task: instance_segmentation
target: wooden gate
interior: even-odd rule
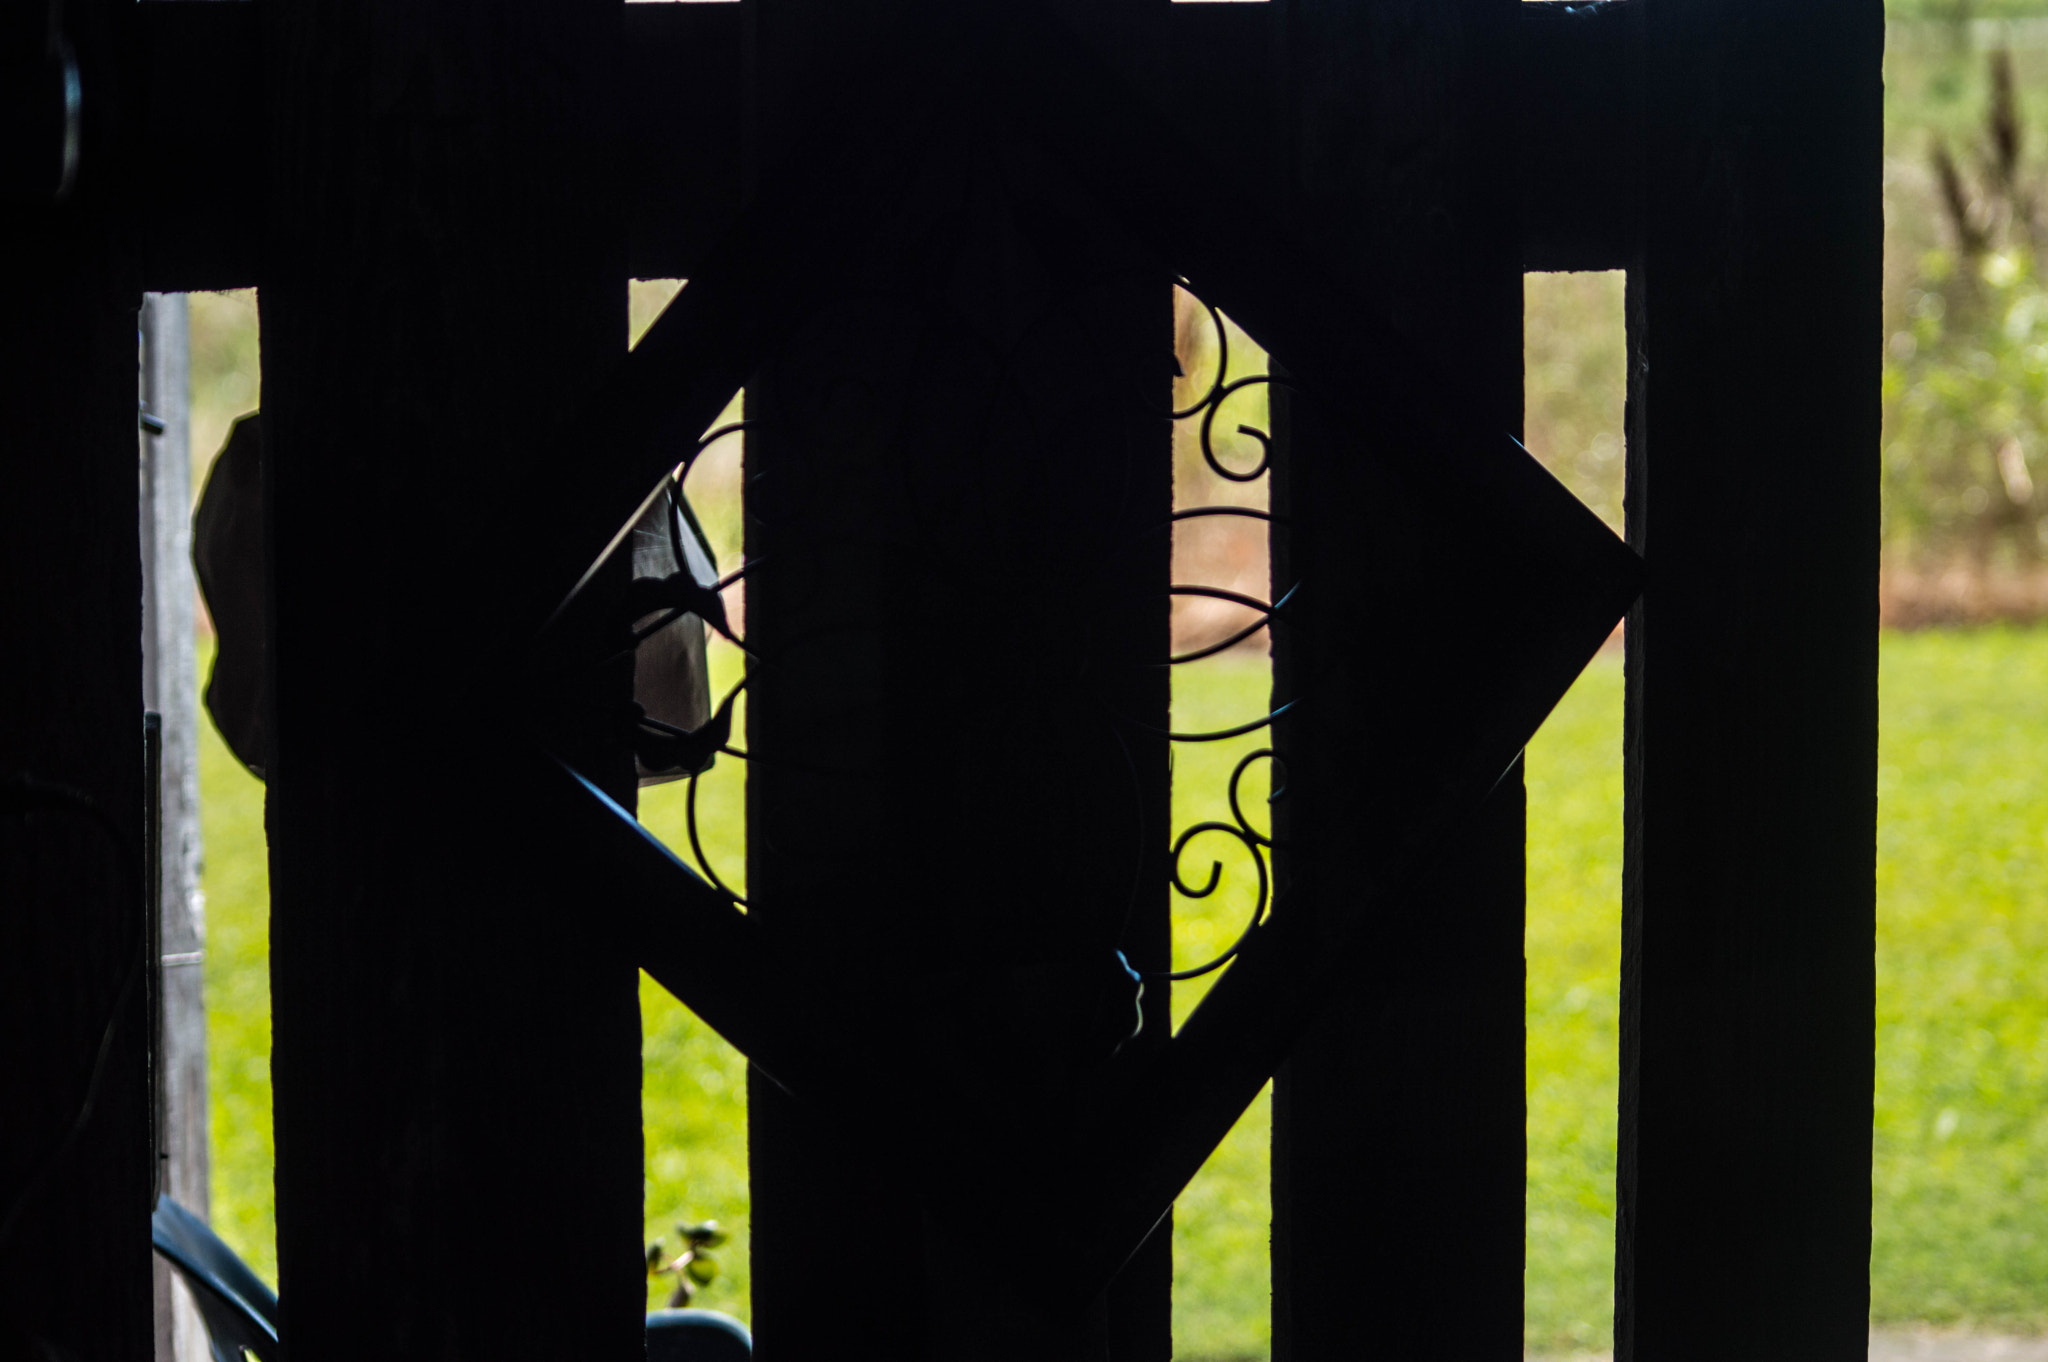
[[[1881,13],[1874,0],[1203,4],[744,0],[737,4],[146,2],[75,5],[20,40],[28,67],[81,74],[80,160],[62,201],[11,206],[49,265],[5,325],[41,358],[7,374],[29,441],[6,456],[7,641],[39,662],[0,670],[9,715],[0,766],[134,810],[132,602],[134,508],[119,364],[139,290],[261,286],[274,669],[270,795],[279,1255],[286,1345],[299,1361],[339,1356],[632,1356],[642,1309],[636,968],[646,968],[751,1057],[756,1330],[764,1356],[1169,1357],[1169,1207],[1186,1179],[1275,1072],[1274,1349],[1281,1358],[1517,1356],[1522,1266],[1522,744],[1631,599],[1617,1352],[1632,1359],[1860,1357],[1867,1312]],[[1166,1035],[1168,368],[1176,280],[1239,321],[1273,355],[1274,661],[1273,745],[1284,765],[1269,912],[1178,1035]],[[627,583],[601,571],[565,615],[563,594],[738,388],[747,387],[750,890],[745,913],[634,825]],[[71,832],[9,862],[38,934],[1,968],[39,1030],[11,1027],[6,1060],[45,1096],[5,1147],[28,1192],[0,1250],[11,1328],[86,1356],[140,1355],[148,1292],[107,1311],[83,1281],[145,1282],[137,1027],[109,1029],[108,1101],[31,1187],[118,988],[125,930],[70,872],[105,851]],[[1592,267],[1630,270],[1629,552],[1519,451],[1521,272]],[[632,356],[622,354],[626,277],[691,280]],[[889,1223],[902,1281],[884,1300],[845,1270],[848,1238]],[[1019,1226],[1052,1215],[1073,1226],[1071,1259],[1049,1273]],[[1148,979],[1139,1034],[1119,1046],[1134,1000],[1117,951]],[[140,192],[159,196],[145,232],[114,230]],[[1049,850],[1021,857],[1009,840],[1037,819]],[[52,199],[27,158],[16,197]]]

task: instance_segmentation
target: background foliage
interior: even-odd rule
[[[1899,43],[1888,61],[1889,126],[1884,466],[1887,542],[1895,554],[1919,559],[1962,556],[1979,571],[2033,564],[2040,554],[2048,496],[2036,497],[2034,483],[2048,453],[2043,401],[2048,398],[2048,301],[2035,268],[2043,234],[2044,159],[2036,151],[2043,53],[2010,45],[2021,33],[1950,24],[1928,26],[1914,42]]]

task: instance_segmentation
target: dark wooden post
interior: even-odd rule
[[[1427,889],[1372,926],[1355,968],[1357,984],[1298,1045],[1274,1083],[1274,1342],[1277,1362],[1352,1356],[1461,1359],[1520,1358],[1523,1227],[1523,802],[1520,767],[1508,773]],[[1286,0],[1283,204],[1295,227],[1404,333],[1470,402],[1463,419],[1520,430],[1521,262],[1506,65],[1518,0],[1362,5],[1336,0]],[[1363,523],[1340,473],[1304,437],[1288,451],[1274,490],[1293,528],[1276,532],[1276,589],[1302,582],[1301,608],[1276,638],[1276,699],[1304,698],[1277,735],[1290,760],[1280,870],[1326,914],[1356,911],[1343,892],[1384,849],[1361,818],[1374,776],[1373,734],[1380,723],[1458,725],[1458,714],[1360,715],[1341,692],[1345,676],[1380,664],[1375,637],[1328,637],[1317,621],[1343,619],[1345,593],[1372,593],[1376,584],[1317,571],[1318,544],[1335,552]],[[1371,376],[1363,375],[1345,420],[1374,422]],[[1444,452],[1420,447],[1401,456],[1428,460]]]
[[[840,1020],[876,1056],[871,1108],[806,1108],[757,1071],[750,1088],[756,1338],[763,1358],[1103,1356],[1162,1362],[1170,1355],[1170,1246],[1164,1229],[1090,1318],[1040,1318],[1057,1265],[1020,1250],[1073,1211],[1016,1187],[1059,1158],[1088,1115],[1075,1096],[1110,1056],[1095,1015],[1121,946],[1142,969],[1165,967],[1166,676],[1171,312],[1169,278],[1078,215],[1058,173],[980,117],[973,94],[935,78],[913,135],[878,118],[865,154],[909,186],[872,242],[869,223],[847,223],[845,297],[819,297],[819,314],[749,382],[747,455],[750,667],[749,876],[752,915],[795,960],[857,985]],[[755,36],[765,177],[797,122],[804,66],[839,59],[846,6],[762,2]],[[882,1292],[862,1243],[881,1243],[900,1272]],[[1145,1045],[1164,1038],[1166,989],[1152,986]],[[853,25],[867,42],[888,31],[879,5]]]
[[[1630,278],[1629,539],[1648,562],[1648,587],[1628,623],[1627,805],[1616,1347],[1618,1359],[1850,1359],[1865,1355],[1873,1041],[1873,887],[1876,709],[1882,7],[1874,0],[1831,0],[1788,6],[1757,0],[1647,0],[1644,11],[1644,244]]]
[[[577,479],[607,451],[550,442],[625,348],[624,238],[612,150],[620,16],[616,0],[518,0],[486,7],[443,0],[282,0],[261,16],[269,111],[267,246],[262,286],[275,704],[269,769],[279,1255],[284,1341],[300,1362],[370,1357],[637,1358],[643,1334],[637,993],[634,964],[587,911],[560,832],[536,821],[534,734],[521,674],[531,639],[569,582],[535,579],[533,564],[551,561],[550,478]],[[576,759],[630,801],[630,766],[616,729],[619,677],[594,678],[580,715],[599,726]]]
[[[61,11],[80,79],[82,138],[67,201],[52,204],[62,174],[63,104],[61,66],[45,60],[47,7],[23,6],[0,20],[0,51],[27,64],[7,71],[10,116],[41,114],[39,125],[9,124],[0,223],[16,270],[0,320],[0,404],[9,415],[0,462],[0,852],[0,914],[9,942],[0,953],[0,1342],[0,1355],[144,1361],[152,1351],[149,1221],[152,1166],[142,848],[144,788],[141,671],[141,577],[137,527],[137,274],[124,229],[127,184],[115,141],[120,111],[119,5],[86,2]]]

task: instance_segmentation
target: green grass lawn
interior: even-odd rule
[[[208,719],[201,715],[200,737],[206,943],[203,968],[208,1020],[208,1084],[212,1147],[211,1218],[214,1228],[267,1282],[276,1283],[272,1182],[268,944],[268,880],[261,783],[230,754]],[[210,664],[210,647],[201,652],[202,683]]]
[[[1622,676],[1619,655],[1602,655],[1593,662],[1532,743],[1525,756],[1528,808],[1526,979],[1527,1202],[1525,1216],[1525,1336],[1530,1347],[1547,1353],[1603,1349],[1609,1338],[1612,1297],[1622,826]]]
[[[1890,635],[1884,641],[1879,854],[1879,982],[1874,1315],[1879,1321],[1965,1321],[2018,1329],[2048,1328],[2048,935],[2048,798],[2036,793],[2036,773],[2048,759],[2048,629]],[[1604,1348],[1611,1296],[1620,844],[1620,666],[1602,657],[1589,670],[1529,750],[1529,1156],[1527,1332],[1532,1349],[1558,1352]],[[215,1223],[266,1277],[272,1278],[266,936],[260,786],[235,766],[209,730],[204,738]],[[744,1063],[656,986],[643,981],[648,1234],[671,1237],[675,1219],[716,1217],[739,1231],[702,1303],[747,1316]],[[1257,1357],[1266,1353],[1266,1101],[1262,1098],[1180,1202],[1175,1224],[1177,1353],[1185,1357]],[[1176,724],[1224,724],[1261,710],[1263,668],[1222,658],[1179,679]],[[1210,853],[1226,861],[1226,888],[1213,900],[1181,904],[1176,951],[1187,964],[1229,942],[1249,905],[1242,868],[1197,846],[1188,858],[1190,878]],[[1176,779],[1179,822],[1221,816],[1224,779],[1251,739],[1179,752]],[[705,782],[700,810],[708,853],[736,884],[745,860],[737,816],[744,773],[725,764]],[[643,816],[660,835],[682,845],[682,786],[647,791]],[[1174,1010],[1184,1016],[1199,989],[1183,985]]]
[[[1958,1320],[2022,1330],[2048,1329],[2048,789],[2048,631],[1995,629],[1963,635],[1930,633],[1888,638],[1882,657],[1884,731],[1880,751],[1878,1046],[1875,1141],[1874,1312],[1880,1320]]]

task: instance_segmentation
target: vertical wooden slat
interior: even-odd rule
[[[1170,282],[1075,213],[1069,186],[975,117],[971,101],[934,105],[911,144],[872,147],[878,161],[915,152],[925,168],[875,244],[849,225],[845,298],[819,298],[820,314],[749,382],[747,451],[750,669],[749,882],[754,919],[823,976],[860,981],[858,1011],[842,1019],[884,1064],[871,1110],[807,1110],[757,1074],[750,1089],[756,1339],[763,1358],[1039,1356],[1050,1350],[1163,1361],[1170,1349],[1165,1236],[1089,1319],[1044,1320],[1026,1246],[1069,1215],[1044,1170],[1088,1116],[1075,1094],[1109,1056],[1095,1011],[1121,945],[1142,968],[1163,967],[1167,684],[1166,657]],[[806,29],[816,5],[761,5],[756,52],[764,101],[792,88],[788,71],[850,15]],[[859,1236],[886,1226],[893,1259],[911,1270],[879,1293],[861,1267]],[[889,1145],[919,1174],[906,1184],[862,1140]],[[1147,1045],[1165,1033],[1165,989],[1152,988]],[[772,107],[757,145],[777,145]]]
[[[0,585],[0,917],[8,937],[0,956],[0,1355],[144,1361],[152,1348],[148,1227],[151,1163],[141,875],[143,775],[137,486],[137,274],[122,231],[126,185],[115,154],[120,112],[119,5],[86,2],[61,10],[86,96],[78,172],[69,201],[55,206],[62,116],[56,68],[43,65],[45,7],[23,7],[0,18],[0,42],[29,69],[9,67],[10,107],[49,118],[12,126],[0,225],[15,262],[7,304],[0,312]]]
[[[481,7],[456,0],[283,0],[263,13],[270,140],[263,312],[274,710],[268,769],[280,1293],[285,1343],[296,1358],[630,1358],[643,1347],[637,988],[633,964],[586,911],[575,849],[530,813],[532,725],[563,699],[528,694],[532,636],[570,582],[534,579],[553,535],[548,490],[610,451],[549,442],[624,348],[624,241],[612,149],[620,16],[614,0],[518,0]],[[589,673],[566,701],[575,722],[547,738],[628,801],[632,770],[618,727],[626,683],[617,670]]]
[[[1154,387],[1155,356],[1174,352],[1173,287],[1148,275],[1096,304],[1116,314],[1081,323],[1113,335],[1115,372],[1105,378],[1112,393],[1125,383],[1136,399],[1129,414],[1110,406],[1120,420],[1100,431],[1104,465],[1067,494],[1092,496],[1107,510],[1113,499],[1123,501],[1109,518],[1126,549],[1115,571],[1070,598],[1073,609],[1101,611],[1094,627],[1085,631],[1089,666],[1122,662],[1126,672],[1106,678],[1100,699],[1128,718],[1155,728],[1167,728],[1171,712],[1171,674],[1128,665],[1171,652],[1168,603],[1158,594],[1171,575],[1171,538],[1154,529],[1173,507],[1172,432],[1166,420],[1141,416],[1146,396],[1156,391],[1171,398],[1172,385],[1161,378]],[[1126,795],[1135,805],[1136,858],[1097,847],[1093,864],[1073,867],[1077,875],[1095,874],[1120,887],[1119,862],[1131,866],[1132,882],[1124,900],[1123,929],[1113,942],[1139,972],[1164,973],[1173,969],[1171,911],[1167,859],[1172,803],[1170,754],[1158,739],[1126,725],[1117,736],[1120,755],[1128,758]],[[1171,1362],[1177,1348],[1173,1334],[1174,1220],[1170,1209],[1110,1284],[1104,1307],[1109,1362]],[[1157,977],[1144,985],[1142,1032],[1125,1043],[1119,1057],[1137,1061],[1172,1039],[1172,982]],[[1096,765],[1095,779],[1116,782],[1119,772]],[[1115,915],[1114,897],[1096,912]],[[1092,740],[1105,745],[1110,736],[1097,729]],[[1087,940],[1087,949],[1100,950],[1097,938]]]
[[[1346,1356],[1505,1360],[1520,1357],[1523,1224],[1523,806],[1520,768],[1512,769],[1424,890],[1373,924],[1351,989],[1301,1043],[1276,1079],[1274,1119],[1274,1345],[1279,1362]],[[1521,294],[1510,113],[1503,73],[1517,0],[1361,5],[1328,0],[1288,0],[1284,34],[1284,209],[1293,222],[1467,399],[1459,418],[1519,430]],[[1348,716],[1343,677],[1378,665],[1431,666],[1428,657],[1387,660],[1373,636],[1333,637],[1348,593],[1372,593],[1376,584],[1318,570],[1363,523],[1340,474],[1299,430],[1275,489],[1291,527],[1276,533],[1276,589],[1301,582],[1301,607],[1276,637],[1276,699],[1303,698],[1275,735],[1288,760],[1281,872],[1317,913],[1347,913],[1346,878],[1380,851],[1359,812],[1374,776],[1372,723],[1456,726],[1456,712]],[[1344,419],[1373,422],[1371,376],[1363,374]],[[1422,447],[1402,457],[1442,457]]]
[[[1148,404],[1171,403],[1172,385],[1163,378],[1176,344],[1173,288],[1162,278],[1155,285],[1140,281],[1094,302],[1106,315],[1071,320],[1075,332],[1094,331],[1111,340],[1097,361],[1115,370],[1100,376],[1110,414],[1095,435],[1102,464],[1063,493],[1099,502],[1089,518],[1114,522],[1127,547],[1114,572],[1085,590],[1070,608],[1099,611],[1079,665],[1094,669],[1106,658],[1125,663],[1169,654],[1167,604],[1158,594],[1171,576],[1171,537],[1148,535],[1173,506],[1173,435],[1167,423],[1140,415]],[[1137,970],[1163,973],[1174,967],[1167,851],[1172,828],[1171,752],[1156,740],[1126,725],[1117,739],[1129,761],[1142,847],[1119,945]],[[1161,1362],[1202,1349],[1198,1339],[1176,1341],[1173,1334],[1174,1214],[1170,1209],[1110,1284],[1103,1310],[1109,1362]],[[1171,48],[1175,13],[1150,0],[1057,0],[1050,8],[1064,28],[1108,64],[1126,71],[1152,70]],[[1163,670],[1112,677],[1101,698],[1137,724],[1167,728],[1171,710],[1172,677]],[[1145,984],[1143,1032],[1124,1046],[1123,1057],[1137,1061],[1172,1038],[1172,984],[1163,978]],[[1069,268],[1134,269],[1119,253],[1130,245],[1160,252],[1162,242],[1091,242],[1102,255],[1092,262],[1082,255]],[[1116,883],[1128,853],[1096,851],[1095,865],[1075,865],[1076,876],[1094,874]],[[1115,783],[1119,774],[1096,766],[1095,778]],[[1055,779],[1040,797],[1059,797]],[[1110,736],[1097,729],[1092,743],[1105,744]]]
[[[749,916],[772,930],[785,919],[802,952],[874,951],[899,911],[888,890],[896,859],[873,854],[891,843],[893,819],[877,800],[852,798],[811,770],[882,771],[886,738],[882,603],[871,593],[849,602],[849,587],[886,580],[876,537],[860,531],[880,515],[879,450],[868,424],[827,434],[838,447],[828,455],[788,429],[832,384],[884,383],[902,357],[877,355],[882,339],[857,309],[844,315],[848,344],[826,343],[812,370],[787,357],[751,378],[746,395],[744,553],[756,567],[747,580],[746,641],[760,662],[749,666],[746,803]],[[859,1142],[834,1128],[863,1118],[808,1110],[752,1067],[748,1091],[752,1327],[758,1356],[797,1362],[834,1353],[855,1357],[923,1356],[922,1234],[916,1201],[877,1176]],[[798,93],[852,24],[885,22],[895,8],[885,3],[834,6],[797,0],[755,0],[746,8],[747,113],[743,177],[749,198],[800,132]],[[828,553],[786,588],[791,560],[781,507],[807,488],[838,511],[848,532],[829,535]],[[885,1302],[867,1288],[848,1253],[861,1226],[885,1226],[904,1269]],[[791,653],[808,635],[826,655],[806,670]],[[783,752],[804,767],[779,772],[774,761]],[[821,681],[786,692],[808,670]]]
[[[1629,538],[1648,562],[1648,588],[1628,622],[1627,791],[1616,1347],[1621,1359],[1849,1359],[1866,1351],[1873,1060],[1873,862],[1875,809],[1882,9],[1874,0],[1829,0],[1787,7],[1756,0],[1657,0],[1646,5],[1644,251],[1630,278]]]
[[[749,881],[753,915],[811,969],[867,981],[848,1025],[905,1077],[877,1075],[873,1109],[822,1111],[797,1104],[757,1073],[749,1088],[756,1330],[762,1356],[1007,1354],[1019,1342],[993,1331],[987,1301],[1032,1300],[1033,1287],[982,1242],[1053,1234],[1066,1208],[1009,1190],[1059,1156],[1070,1084],[1109,1054],[1091,1046],[1091,1017],[1120,945],[1141,968],[1162,968],[1165,757],[1156,738],[1110,727],[1105,712],[1165,728],[1165,672],[1132,664],[1146,652],[1164,657],[1168,468],[1164,417],[1090,393],[1056,420],[1039,411],[1020,428],[1060,432],[1057,445],[980,438],[995,375],[977,354],[955,369],[920,324],[875,305],[829,311],[806,347],[767,367],[749,386],[749,447],[750,650]],[[1167,1357],[1170,1259],[1155,1246],[1116,1289],[1098,1327],[1119,1340],[1118,1356]],[[1170,325],[1164,282],[1074,313],[1111,338],[1123,395],[1139,391]],[[888,1226],[897,1253],[925,1275],[880,1294],[859,1269],[858,1241],[870,1224]],[[1058,363],[1015,390],[1032,402],[1085,379]],[[927,1178],[907,1186],[870,1151],[873,1139],[896,1145]],[[1148,1046],[1164,1036],[1166,989],[1148,988]],[[834,415],[830,401],[856,393],[875,408]],[[975,272],[974,294],[998,295],[1001,275]]]

